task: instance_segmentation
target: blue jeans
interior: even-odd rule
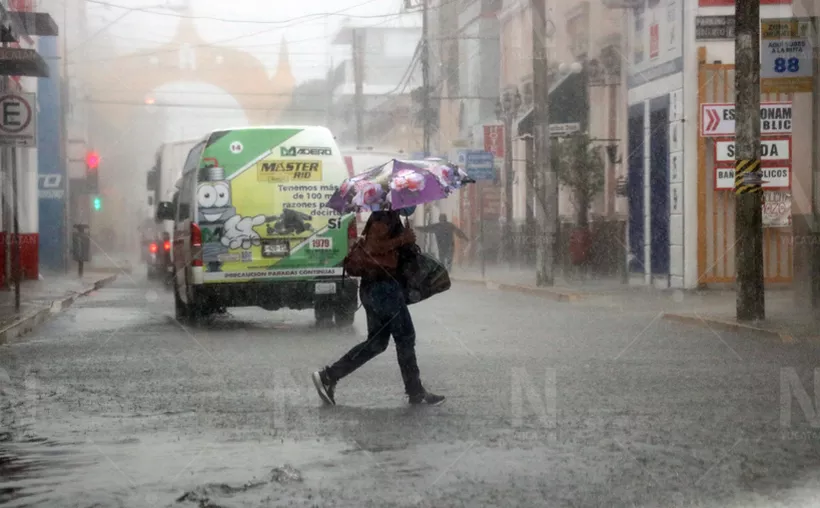
[[[382,352],[386,350],[392,334],[396,349],[397,357],[407,395],[417,395],[424,392],[420,379],[420,375],[415,352],[415,329],[400,285],[396,280],[389,280],[362,284],[360,292],[361,300],[366,312],[368,331],[368,340],[355,346],[338,361],[326,370],[326,374],[334,382],[348,375]]]

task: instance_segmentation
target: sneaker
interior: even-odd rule
[[[317,371],[312,374],[312,379],[315,387],[319,395],[326,404],[336,405],[334,396],[335,388],[335,383],[331,382],[327,376],[324,370],[322,371]]]
[[[410,396],[409,400],[410,404],[415,405],[423,404],[432,405],[440,405],[445,401],[445,397],[441,395],[437,395],[429,392],[424,392],[423,394]]]

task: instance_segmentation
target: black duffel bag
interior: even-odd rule
[[[408,305],[423,301],[434,295],[447,291],[451,286],[450,278],[446,268],[436,259],[422,252],[418,245],[413,244],[399,249],[399,264],[398,269],[405,295],[405,299]]]

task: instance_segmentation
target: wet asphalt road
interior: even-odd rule
[[[782,344],[771,339],[720,332],[662,321],[653,311],[627,312],[462,286],[413,308],[422,378],[428,388],[449,397],[443,407],[411,407],[406,405],[393,347],[338,385],[337,407],[323,408],[309,380],[310,371],[332,361],[363,338],[363,313],[350,331],[316,329],[310,312],[235,309],[205,329],[185,328],[174,321],[171,294],[144,282],[123,279],[77,303],[19,343],[0,347],[3,423],[14,430],[0,446],[0,505],[77,507],[414,506],[776,506],[810,506],[819,497],[820,427],[812,428],[813,373],[820,349],[815,343]],[[788,390],[806,389],[807,413]],[[783,388],[792,410],[781,405]],[[794,372],[801,383],[783,382]]]

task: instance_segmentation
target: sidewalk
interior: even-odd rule
[[[471,267],[459,266],[454,266],[451,275],[452,280],[456,282],[485,284],[496,289],[515,290],[521,292],[534,293],[561,301],[577,301],[592,294],[619,293],[631,289],[628,285],[622,284],[620,278],[581,278],[557,277],[554,287],[546,288],[536,288],[536,275],[534,269],[515,268],[503,268],[496,265],[486,265],[483,278],[479,264]]]
[[[113,281],[116,275],[96,272],[90,273],[86,272],[81,281],[76,274],[72,276],[51,274],[42,274],[40,280],[23,281],[20,289],[21,297],[21,306],[19,312],[15,312],[15,294],[13,289],[0,288],[0,344],[24,333],[45,320],[51,313],[59,311],[67,307],[78,297],[83,296]]]
[[[488,288],[530,294],[558,301],[569,302],[596,307],[614,308],[627,312],[647,312],[662,315],[665,319],[717,329],[756,332],[776,337],[787,343],[796,339],[807,340],[820,339],[820,317],[809,311],[799,312],[797,308],[793,291],[786,289],[770,289],[766,291],[766,321],[758,323],[737,322],[736,317],[736,291],[721,289],[703,290],[659,290],[651,287],[623,285],[619,279],[557,280],[555,286],[548,288],[535,287],[535,275],[533,270],[499,268],[494,266],[486,268],[485,277],[482,281],[480,268],[454,267],[450,278],[457,283],[480,284]]]

